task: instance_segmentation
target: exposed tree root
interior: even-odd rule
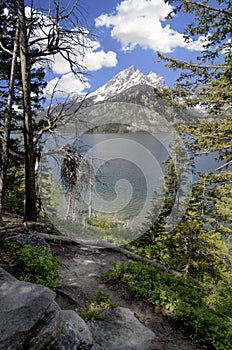
[[[183,275],[179,272],[161,264],[154,260],[149,259],[141,256],[126,249],[118,246],[112,243],[98,239],[94,240],[86,240],[78,238],[76,238],[72,236],[67,237],[67,236],[52,235],[44,233],[37,233],[38,235],[46,240],[48,240],[59,243],[63,243],[63,242],[80,246],[80,245],[85,246],[94,246],[98,248],[101,248],[105,250],[111,250],[119,252],[128,257],[141,260],[147,263],[155,266],[159,268],[163,271],[170,274],[177,276]]]

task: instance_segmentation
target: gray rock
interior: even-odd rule
[[[0,286],[1,284],[1,279],[2,281],[4,280],[6,282],[12,282],[17,281],[17,279],[5,270],[4,269],[0,267]]]
[[[96,344],[90,350],[150,350],[155,349],[153,344],[156,338],[155,334],[149,329],[144,326],[134,315],[129,309],[120,307],[118,307],[114,309],[105,310],[102,315],[104,319],[100,320],[88,321],[87,323],[94,337]]]
[[[93,343],[94,343],[92,335],[87,325],[79,315],[75,312],[71,310],[61,310],[60,313],[60,317],[63,322],[63,327],[61,333],[54,343],[47,349],[52,350],[67,350],[86,349],[92,347]]]
[[[27,349],[32,350],[69,350],[86,349],[92,347],[93,343],[93,338],[91,333],[87,325],[77,313],[73,311],[69,310],[60,310],[58,305],[54,301],[48,310],[47,314],[42,321],[43,323],[43,327],[30,341],[27,345]]]
[[[32,233],[31,234],[25,233],[13,233],[15,232],[8,234],[7,240],[15,243],[20,246],[34,247],[39,248],[44,247],[48,249],[50,249],[50,247],[48,243],[44,239],[40,237],[36,234]]]
[[[0,280],[0,332],[1,336],[0,345],[0,349],[18,349],[26,340],[28,334],[35,324],[42,318],[49,306],[53,301],[56,295],[56,294],[46,287],[25,282],[19,281],[13,278],[11,279],[8,274],[4,272]]]
[[[4,270],[0,268],[0,350],[18,350],[22,349],[33,350],[66,350],[89,349],[94,344],[92,335],[88,327],[81,317],[76,312],[69,310],[62,310],[54,300],[56,294],[46,287],[25,282],[19,281]]]
[[[35,332],[33,329],[28,336],[27,349],[34,350],[39,350],[50,349],[51,344],[55,342],[57,337],[59,337],[63,327],[63,322],[60,316],[60,309],[56,302],[53,301],[52,303],[46,311],[43,317],[37,326],[39,331]]]

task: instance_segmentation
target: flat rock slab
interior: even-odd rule
[[[151,330],[147,328],[135,317],[133,312],[126,308],[118,307],[114,309],[105,310],[102,314],[103,320],[99,320],[89,321],[87,323],[96,343],[91,350],[149,350],[154,349],[154,342],[156,338],[155,334]]]

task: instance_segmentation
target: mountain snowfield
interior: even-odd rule
[[[104,101],[121,93],[122,92],[127,90],[132,87],[139,85],[146,85],[154,87],[160,87],[165,86],[164,78],[158,75],[154,72],[151,72],[147,75],[145,75],[137,69],[134,68],[134,66],[131,66],[124,70],[123,70],[116,75],[108,82],[104,85],[99,88],[89,95],[89,97],[93,98],[94,102]]]

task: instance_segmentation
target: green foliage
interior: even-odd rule
[[[90,130],[91,133],[121,133],[128,133],[128,125],[124,124],[115,123],[111,123],[109,124],[101,125],[94,128]],[[89,131],[87,132],[89,133]]]
[[[220,154],[216,157],[224,163],[220,166],[220,170],[224,171],[228,170],[228,166],[232,164],[231,160],[232,152],[231,142],[232,136],[232,113],[224,119],[207,122],[203,122],[197,126],[180,126],[179,130],[182,134],[184,138],[186,135],[192,135],[191,142],[186,145],[191,151],[195,153],[201,151],[209,154],[211,152],[217,152]]]
[[[22,215],[24,211],[24,174],[23,169],[18,166],[11,166],[10,168],[9,166],[6,182],[6,187],[4,203],[4,210],[11,213],[15,214]]]
[[[40,195],[42,202],[44,208],[46,212],[47,213],[51,215],[57,215],[57,207],[60,202],[60,197],[62,193],[62,189],[61,185],[57,184],[55,181],[52,171],[46,168],[46,164],[45,166],[44,163],[41,171],[40,188]]]
[[[100,290],[98,290],[95,297],[92,301],[90,301],[86,307],[82,309],[81,316],[84,320],[85,321],[97,319],[101,319],[103,318],[101,314],[104,310],[112,308],[115,308],[118,304],[113,302],[110,298],[109,295]]]
[[[223,278],[225,272],[231,270],[232,262],[231,250],[232,232],[232,175],[231,171],[223,171],[220,173],[212,173],[198,174],[198,181],[192,184],[192,192],[187,195],[188,205],[181,201],[181,197],[184,193],[185,178],[189,170],[189,166],[185,166],[186,162],[177,144],[173,149],[175,157],[180,159],[179,166],[174,163],[172,159],[166,160],[167,165],[164,178],[164,184],[159,192],[154,195],[154,206],[150,213],[147,227],[145,233],[138,239],[131,244],[132,249],[140,254],[149,258],[158,260],[162,264],[169,266],[174,269],[179,270],[196,278],[202,280],[209,277],[218,279]],[[222,138],[224,135],[224,145],[232,133],[225,122],[220,125],[219,131]],[[195,148],[191,138],[187,138],[186,146],[192,151]],[[226,157],[230,157],[228,146],[222,154]],[[196,139],[204,140],[203,136],[197,135]],[[213,122],[213,124],[219,125],[219,122]],[[220,153],[217,158],[222,158]],[[160,203],[162,203],[162,207],[160,210]]]
[[[86,223],[92,226],[93,226],[105,229],[109,228],[113,228],[118,226],[118,223],[110,216],[103,215],[99,215],[95,217],[93,217],[93,216],[87,219],[86,218]]]
[[[35,247],[26,247],[20,248],[16,247],[15,251],[12,257],[13,261],[17,263],[21,268],[22,272],[20,278],[22,280],[31,282],[41,284],[49,288],[54,289],[57,287],[58,279],[59,278],[60,264],[57,257],[53,257],[49,249],[44,247],[42,247],[39,249]]]
[[[231,1],[226,1],[216,0],[213,2],[206,0],[204,2],[187,0],[164,0],[173,6],[172,14],[170,13],[169,18],[181,12],[183,17],[191,13],[193,19],[192,23],[188,23],[184,31],[184,36],[187,43],[198,39],[202,39],[202,51],[196,56],[194,61],[181,61],[175,58],[162,55],[158,53],[159,57],[168,62],[167,66],[172,69],[181,69],[181,73],[176,82],[175,87],[172,91],[174,95],[184,98],[189,105],[193,105],[201,102],[206,106],[213,107],[213,112],[218,113],[226,104],[230,105],[231,97],[231,68],[232,64],[231,45],[231,12],[232,8]]]
[[[185,276],[179,277],[167,274],[155,267],[138,261],[139,262],[122,263],[115,265],[115,267],[107,272],[107,277],[116,282],[120,282],[147,302],[166,310],[167,314],[182,325],[189,334],[191,338],[201,343],[206,349],[225,350],[230,350],[232,346],[232,322],[231,315],[232,299],[231,301],[232,288],[231,283],[219,282],[219,284],[204,283],[200,283],[193,279]]]
[[[165,230],[165,220],[167,212],[164,208],[144,235],[131,244],[132,249],[140,254],[149,258],[154,259],[174,269],[179,270],[196,278],[202,280],[210,277],[214,279],[218,279],[223,278],[225,271],[230,271],[232,264],[232,257],[230,254],[231,247],[227,245],[232,236],[231,221],[232,218],[231,213],[232,206],[231,197],[232,186],[230,185],[221,183],[215,187],[212,181],[213,175],[205,176],[194,185],[189,204],[180,222],[175,226],[171,232]]]

